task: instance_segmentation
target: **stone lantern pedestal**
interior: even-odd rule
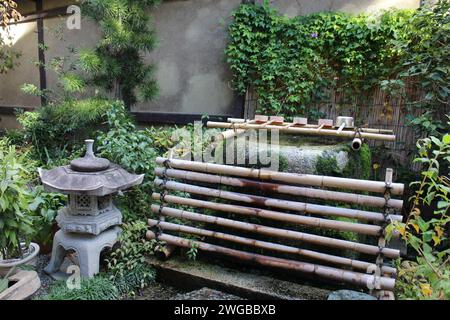
[[[47,170],[39,169],[40,178],[46,190],[66,194],[69,198],[68,205],[58,212],[57,221],[61,229],[55,234],[51,260],[45,271],[50,274],[54,274],[59,271],[67,251],[72,250],[76,252],[80,269],[81,276],[89,278],[99,272],[100,252],[105,248],[113,246],[119,237],[121,230],[118,226],[123,222],[121,212],[113,205],[113,195],[120,191],[142,183],[144,175],[131,174],[120,167],[111,163],[106,159],[96,157],[93,152],[93,140],[86,140],[87,150],[86,155],[82,158],[73,160],[70,165]]]

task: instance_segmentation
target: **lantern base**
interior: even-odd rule
[[[99,272],[100,258],[100,254],[103,249],[108,247],[111,248],[116,243],[121,232],[121,228],[115,227],[107,230],[98,235],[81,234],[73,233],[67,233],[61,230],[56,233],[54,239],[51,259],[44,271],[50,275],[59,273],[61,265],[68,250],[73,250],[77,254],[81,277],[90,278]]]

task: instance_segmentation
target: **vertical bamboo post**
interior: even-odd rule
[[[384,215],[384,220],[381,224],[381,228],[382,227],[378,241],[378,245],[379,249],[386,248],[385,229],[389,221],[389,216],[391,209],[389,205],[389,201],[391,196],[391,187],[393,179],[393,168],[387,168],[385,175],[385,193],[384,191],[385,204],[383,213]],[[384,261],[384,257],[381,250],[380,250],[376,260],[375,281],[374,286],[371,290],[373,294],[380,298],[391,295],[388,293],[386,293],[381,289],[378,278],[383,276],[382,269]]]

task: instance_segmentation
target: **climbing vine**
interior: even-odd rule
[[[449,25],[449,5],[447,1],[439,1],[435,7],[425,7],[415,10],[387,10],[376,16],[363,14],[355,15],[337,12],[317,13],[291,18],[281,15],[265,1],[263,5],[242,4],[233,14],[233,21],[229,28],[229,43],[226,49],[227,59],[234,74],[233,83],[236,90],[242,94],[250,87],[257,92],[259,112],[289,116],[298,115],[307,115],[311,111],[306,106],[312,102],[328,101],[331,91],[343,92],[347,99],[346,103],[355,104],[356,98],[369,97],[375,88],[379,87],[389,95],[394,95],[405,88],[405,82],[411,80],[421,84],[426,96],[426,105],[436,111],[448,106],[449,60],[448,43]],[[419,97],[406,97],[410,107],[424,106]],[[437,46],[432,45],[437,40]]]

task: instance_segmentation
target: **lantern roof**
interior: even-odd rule
[[[73,160],[69,165],[58,167],[50,170],[46,170],[41,168],[38,169],[40,178],[46,190],[66,194],[82,194],[98,196],[102,196],[114,193],[142,183],[144,176],[143,174],[139,175],[130,173],[124,169],[106,159],[97,157],[93,154],[93,140],[86,140],[87,151],[84,157]]]

